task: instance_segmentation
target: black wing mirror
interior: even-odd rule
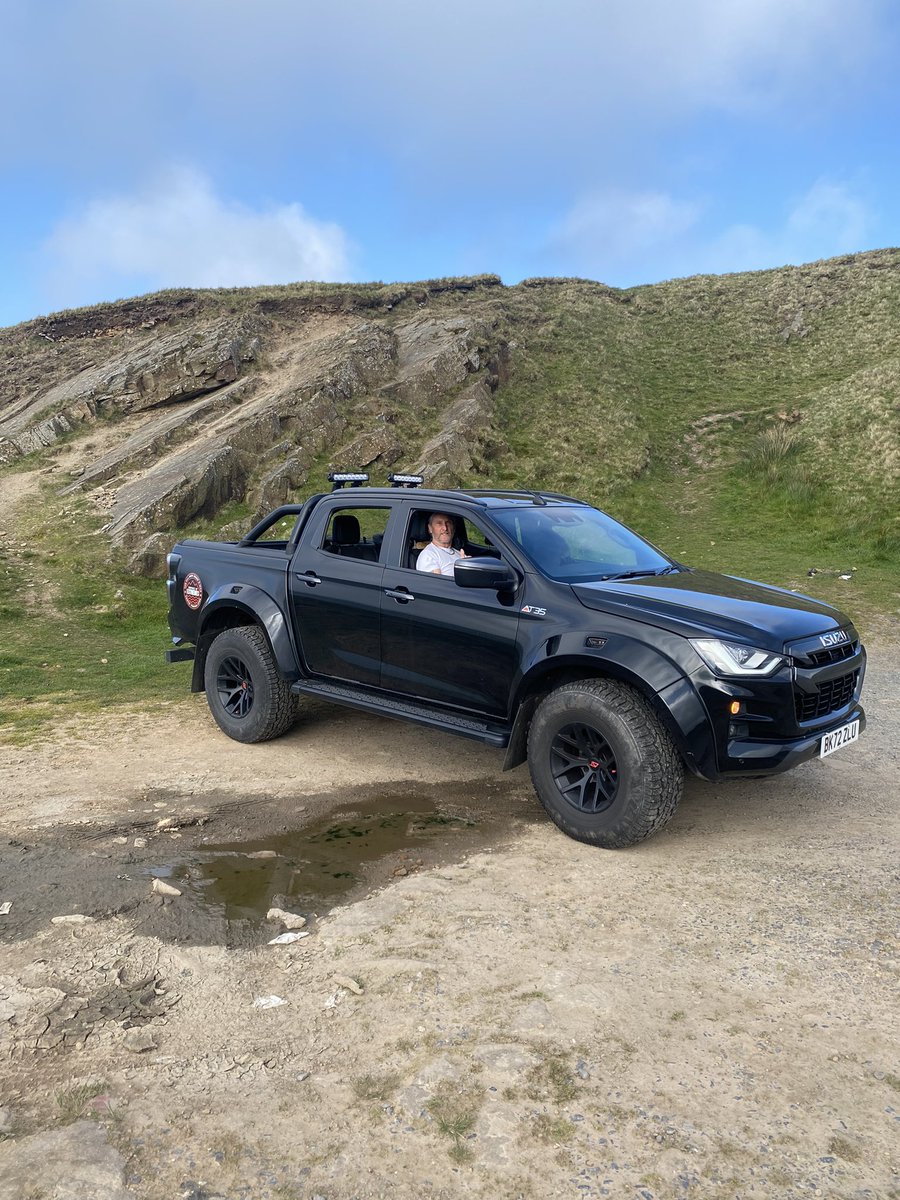
[[[454,578],[457,585],[462,587],[501,590],[513,590],[518,584],[518,578],[512,567],[498,558],[486,557],[466,557],[456,561],[454,565]]]

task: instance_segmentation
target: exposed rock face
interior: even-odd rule
[[[152,535],[131,558],[130,565],[134,573],[149,578],[165,579],[166,574],[165,566],[167,555],[172,548],[173,540],[171,533],[159,532]]]
[[[259,350],[259,340],[252,327],[253,321],[222,320],[140,340],[132,351],[123,352],[5,411],[0,428],[0,463],[53,443],[60,437],[103,416],[125,414],[179,403],[218,389],[236,379],[243,363],[252,362]]]
[[[476,456],[492,438],[493,394],[483,379],[470,386],[444,413],[440,432],[425,444],[418,470],[424,477],[427,484],[434,487],[456,487],[473,468]]]
[[[240,403],[255,391],[259,381],[253,377],[239,380],[208,396],[181,404],[172,411],[163,414],[155,413],[143,422],[138,423],[137,431],[116,444],[110,451],[86,466],[77,481],[61,491],[64,495],[121,475],[126,470],[151,464],[159,459],[168,448],[177,444],[200,427],[206,426],[231,407]]]
[[[376,479],[393,467],[410,470],[418,460],[429,481],[459,484],[491,437],[492,389],[497,383],[494,365],[504,351],[488,320],[428,312],[425,292],[404,316],[356,310],[303,311],[286,319],[283,309],[258,308],[241,316],[156,320],[117,331],[116,347],[105,357],[103,337],[77,327],[71,335],[82,340],[70,374],[56,360],[57,381],[48,389],[0,401],[0,463],[49,445],[63,436],[102,430],[102,453],[82,461],[61,493],[86,495],[107,520],[103,528],[114,544],[128,549],[133,570],[157,576],[179,528],[198,518],[212,518],[225,505],[242,500],[255,520],[278,505],[298,499],[313,466],[325,456],[344,469],[371,469]],[[425,446],[404,444],[396,424],[410,408],[436,431]]]
[[[339,465],[346,465],[347,469],[361,470],[371,467],[377,462],[386,467],[390,466],[400,458],[403,452],[403,447],[396,435],[388,426],[383,425],[373,431],[365,433],[338,451],[335,458]]]
[[[263,477],[258,487],[258,510],[262,515],[290,501],[304,484],[312,458],[308,451],[302,451],[298,454],[294,454]]]
[[[175,528],[195,516],[210,516],[234,495],[242,491],[245,478],[239,458],[232,445],[225,445],[210,449],[199,447],[163,464],[148,476],[141,476],[121,488],[115,500],[107,529],[114,541],[135,541],[162,528]]]
[[[400,328],[397,333],[397,378],[391,390],[404,400],[428,402],[460,385],[469,373],[479,370],[482,355],[489,343],[489,332],[481,322],[471,325],[459,318],[430,319],[422,318]]]

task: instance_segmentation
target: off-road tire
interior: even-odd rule
[[[632,846],[660,830],[674,814],[683,788],[683,763],[668,733],[643,697],[633,688],[613,680],[585,680],[561,686],[543,699],[532,720],[528,737],[528,761],[534,787],[545,810],[561,830],[574,839],[610,849]],[[599,748],[586,754],[583,768],[577,753],[578,746]],[[589,811],[594,803],[600,811]]]
[[[289,686],[279,675],[274,656],[262,631],[254,626],[242,626],[225,630],[216,636],[207,654],[204,672],[206,696],[211,714],[221,729],[232,739],[246,743],[258,743],[273,739],[285,733],[295,721],[297,705]]]

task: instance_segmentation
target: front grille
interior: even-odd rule
[[[805,657],[813,666],[820,667],[850,658],[857,652],[858,642],[855,641],[821,650],[808,653]]]
[[[849,674],[830,680],[819,685],[814,693],[795,692],[796,715],[798,722],[805,722],[817,719],[836,711],[849,704],[855,692],[860,673],[858,668]]]

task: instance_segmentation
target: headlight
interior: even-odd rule
[[[772,674],[784,661],[784,657],[741,644],[715,640],[691,640],[691,644],[708,666],[718,675],[731,676],[764,676]]]

